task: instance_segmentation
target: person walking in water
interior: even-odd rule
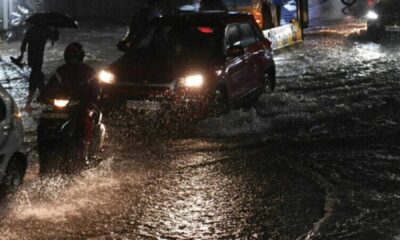
[[[24,54],[27,48],[28,50],[27,58],[28,60],[28,66],[32,69],[29,78],[29,93],[28,98],[26,104],[26,109],[28,112],[31,111],[31,105],[33,97],[38,88],[40,92],[44,86],[44,81],[45,77],[42,71],[43,60],[44,56],[45,47],[48,40],[51,40],[53,45],[58,39],[58,29],[45,26],[38,26],[34,25],[29,28],[25,34],[21,47],[21,55],[14,61],[17,63],[21,63],[24,57]]]

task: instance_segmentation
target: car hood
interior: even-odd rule
[[[126,53],[110,65],[109,69],[116,77],[117,82],[124,84],[171,84],[177,79],[192,73],[202,73],[208,69],[210,69],[210,65],[214,65],[212,62],[191,58],[163,55],[154,56]]]

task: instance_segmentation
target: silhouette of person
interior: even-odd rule
[[[58,31],[57,29],[44,26],[36,26],[34,25],[29,28],[25,34],[24,38],[21,45],[21,54],[16,61],[21,62],[24,56],[26,49],[28,49],[28,53],[27,57],[28,61],[28,66],[32,69],[29,78],[29,93],[26,105],[27,112],[31,110],[31,105],[33,97],[38,88],[40,92],[44,86],[44,75],[42,69],[45,48],[47,40],[52,40],[52,44],[58,40]]]

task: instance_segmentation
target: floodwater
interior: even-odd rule
[[[34,135],[35,123],[39,109],[30,116],[24,113],[28,146],[31,153],[30,166],[25,184],[9,202],[3,205],[0,214],[0,239],[400,239],[400,147],[397,140],[400,135],[400,83],[400,45],[396,39],[389,38],[377,43],[370,42],[363,35],[364,23],[345,21],[334,25],[309,29],[304,44],[276,53],[278,84],[276,93],[261,96],[255,107],[251,109],[232,110],[228,115],[201,121],[188,133],[167,138],[152,135],[149,141],[143,130],[140,134],[130,132],[128,127],[110,125],[107,143],[101,165],[68,179],[59,178],[39,179]],[[0,81],[16,98],[21,107],[24,103],[26,84],[22,76],[27,74],[2,61],[1,66]],[[88,42],[90,62],[102,65],[107,58],[96,54],[97,48]],[[103,37],[101,42],[114,41],[113,35]],[[49,56],[60,56],[61,51],[56,49]],[[50,59],[49,66],[57,66]],[[7,50],[7,54],[14,54],[13,50]]]

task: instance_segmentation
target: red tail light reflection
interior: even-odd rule
[[[198,27],[198,31],[205,34],[210,34],[214,32],[214,29],[209,27]]]

